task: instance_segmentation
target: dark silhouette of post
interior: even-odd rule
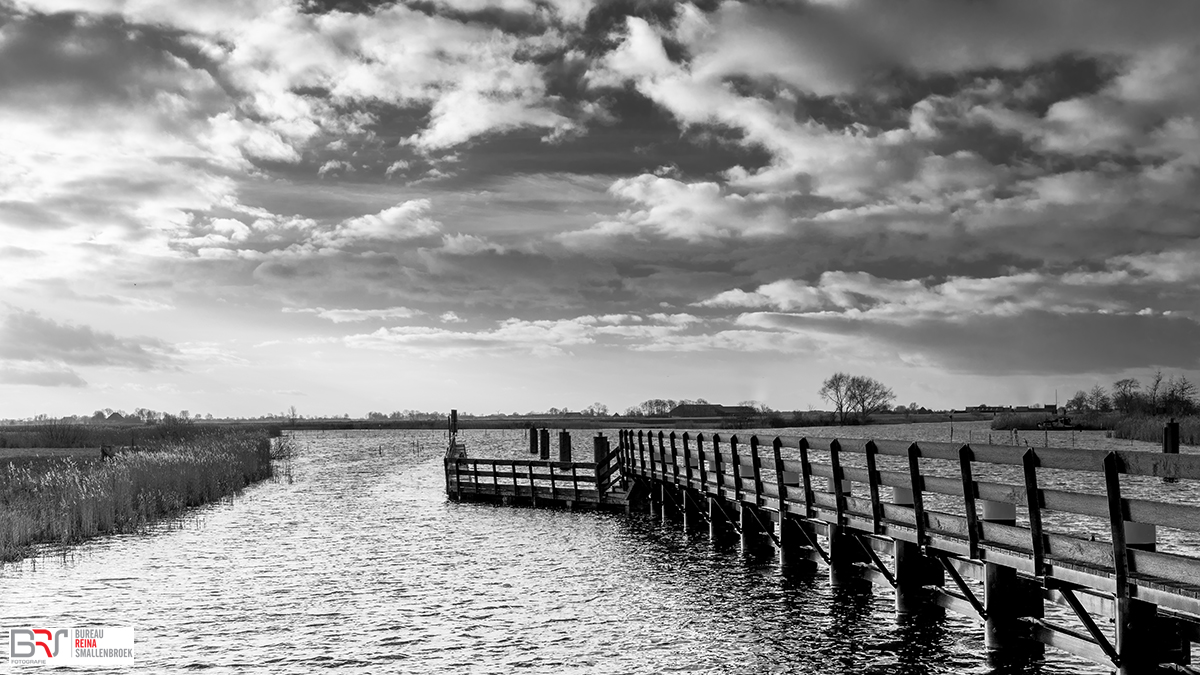
[[[1170,454],[1178,454],[1180,445],[1180,427],[1179,422],[1172,418],[1169,422],[1165,424],[1163,432],[1163,452]]]
[[[1178,454],[1180,445],[1180,432],[1179,423],[1173,418],[1163,426],[1162,452],[1166,454]],[[1178,480],[1173,477],[1163,477],[1163,483],[1174,483]]]
[[[539,453],[538,436],[538,431],[536,427],[531,425],[529,428],[529,451],[531,455],[535,455]]]
[[[550,460],[550,437],[548,429],[542,428],[539,433],[540,449],[539,458],[542,460]]]
[[[559,462],[572,462],[571,451],[571,439],[568,431],[564,430],[560,430],[558,437],[559,447]]]

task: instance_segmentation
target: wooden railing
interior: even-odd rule
[[[624,506],[624,492],[620,489],[621,477],[618,448],[609,448],[606,438],[603,445],[598,444],[593,462],[511,459],[475,458],[450,452],[445,459],[445,474],[447,494],[456,499],[489,500],[508,502],[526,502],[534,506],[586,504]]]
[[[787,436],[769,437],[627,430],[620,433],[621,466],[629,477],[750,510],[760,522],[780,524],[773,543],[780,545],[784,522],[795,521],[829,538],[844,532],[858,538],[872,555],[859,563],[867,578],[894,586],[900,582],[875,554],[881,552],[898,555],[896,541],[915,545],[923,556],[944,566],[956,587],[935,592],[937,603],[987,622],[988,606],[962,577],[986,582],[988,565],[1010,569],[1039,585],[1041,596],[1074,609],[1084,630],[1069,629],[1043,620],[1039,609],[1023,617],[1031,635],[1041,642],[1117,667],[1160,658],[1187,664],[1187,642],[1200,640],[1200,510],[1186,489],[1172,488],[1175,500],[1154,493],[1167,481],[1200,481],[1200,456],[1136,452],[876,440],[870,441]],[[1159,550],[1144,538],[1155,526],[1183,531],[1181,550]],[[814,535],[800,542],[811,558],[831,561]],[[1116,623],[1112,640],[1095,624],[1093,613]],[[1178,650],[1163,647],[1160,634],[1167,624]],[[1138,641],[1155,644],[1153,656],[1139,651]],[[1100,537],[1079,524],[1102,524]],[[884,488],[892,488],[892,499],[885,501]],[[676,506],[687,501],[671,497]]]

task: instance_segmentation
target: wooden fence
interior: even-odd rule
[[[1191,643],[1200,639],[1200,518],[1200,507],[1173,485],[1174,501],[1156,496],[1153,486],[1169,481],[1200,481],[1200,456],[1143,452],[826,439],[783,436],[764,439],[714,433],[621,431],[618,448],[621,471],[633,484],[628,499],[666,518],[681,517],[685,526],[707,525],[713,536],[737,533],[745,546],[772,544],[785,562],[812,561],[828,565],[834,584],[866,580],[895,589],[898,613],[931,603],[972,617],[984,624],[986,644],[993,649],[1056,647],[1127,673],[1151,672],[1165,666],[1189,672]],[[1182,551],[1156,550],[1156,526],[1179,532]],[[1070,608],[1067,621],[1046,619],[1046,600]],[[1079,523],[1100,523],[1100,537]]]

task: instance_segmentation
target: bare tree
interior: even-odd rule
[[[1068,411],[1074,413],[1081,413],[1087,410],[1089,405],[1087,391],[1078,390],[1073,397],[1066,402],[1065,406]]]
[[[1139,394],[1140,384],[1136,379],[1130,378],[1126,378],[1114,382],[1112,386],[1112,403],[1114,408],[1119,412],[1126,414],[1130,414],[1136,411],[1139,401]]]
[[[1100,412],[1107,412],[1111,410],[1111,401],[1106,389],[1097,383],[1090,391],[1087,395],[1087,406],[1089,410]]]
[[[842,372],[836,372],[823,382],[822,386],[818,393],[822,399],[826,400],[832,405],[839,419],[839,423],[845,423],[848,401],[848,392],[852,376]]]
[[[596,402],[582,410],[582,414],[586,416],[607,416],[609,411],[608,406],[600,402]]]
[[[1146,401],[1149,407],[1150,414],[1157,414],[1161,408],[1164,385],[1164,377],[1161,370],[1156,370],[1155,374],[1151,377],[1150,384],[1146,387],[1145,394]]]
[[[1163,408],[1165,413],[1172,415],[1187,415],[1194,414],[1197,408],[1197,387],[1182,375],[1170,378],[1167,384],[1165,392],[1162,397]]]
[[[895,398],[894,392],[882,383],[872,378],[865,376],[852,376],[849,381],[847,389],[847,407],[858,415],[860,419],[864,421],[874,414],[885,410]]]

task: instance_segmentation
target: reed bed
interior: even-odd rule
[[[239,493],[246,485],[271,477],[271,443],[265,432],[221,431],[171,443],[165,442],[141,452],[124,453],[107,462],[79,462],[64,458],[46,463],[0,465],[0,561],[13,561],[30,554],[37,544],[72,544],[101,534],[141,532],[154,520]]]
[[[1164,425],[1173,418],[1167,416],[1130,416],[1119,419],[1113,426],[1113,435],[1117,438],[1139,440],[1158,443],[1162,441]],[[1179,418],[1174,418],[1180,425],[1180,443],[1184,445],[1197,445],[1200,441],[1200,416],[1190,416]]]

